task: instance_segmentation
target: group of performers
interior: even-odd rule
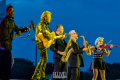
[[[106,80],[105,77],[105,70],[109,68],[108,67],[104,61],[103,58],[103,54],[105,54],[105,56],[109,56],[110,53],[113,47],[113,45],[110,45],[109,47],[109,51],[107,52],[105,48],[101,48],[102,45],[103,47],[103,42],[104,38],[102,37],[98,37],[95,41],[95,45],[97,46],[92,46],[86,47],[87,41],[83,41],[83,47],[80,47],[76,40],[77,40],[79,36],[78,35],[75,31],[76,30],[72,30],[68,33],[70,34],[65,34],[63,36],[64,29],[62,25],[56,25],[55,30],[56,32],[54,36],[49,33],[52,33],[50,30],[49,26],[48,26],[51,20],[51,12],[47,11],[44,11],[41,16],[41,21],[37,24],[35,36],[36,44],[39,50],[40,54],[40,61],[37,66],[31,79],[40,80],[50,80],[45,77],[45,70],[48,59],[48,57],[47,48],[50,47],[50,50],[54,52],[53,58],[54,62],[54,71],[52,72],[66,72],[67,74],[67,78],[63,78],[63,80],[68,80],[68,63],[69,61],[69,66],[71,71],[71,75],[70,80],[79,80],[80,76],[80,67],[83,67],[84,65],[83,59],[82,55],[84,51],[87,52],[90,50],[92,50],[93,54],[93,59],[90,66],[90,70],[93,70],[93,76],[92,80],[97,80],[98,72],[99,69],[102,80]],[[14,30],[19,36],[21,32],[27,32],[29,28],[33,28],[33,24],[29,27],[21,29],[16,26],[14,21],[13,18],[14,14],[14,10],[12,6],[8,6],[6,11],[7,13],[6,17],[5,17],[1,23],[2,28],[0,43],[0,59],[2,59],[0,63],[1,67],[0,76],[1,79],[6,80],[10,78],[10,74],[12,66],[13,66],[14,60],[12,56],[12,51],[11,53],[12,47],[12,43]],[[5,59],[8,59],[9,64],[10,63],[7,69],[4,68],[6,68],[4,62],[5,64],[5,61],[3,57],[7,57]],[[66,56],[70,59],[67,61],[62,61],[61,57]],[[69,35],[70,38],[68,43],[65,43],[67,42],[63,39],[68,35]],[[57,80],[57,78],[54,78],[52,73],[51,80]],[[66,55],[68,54],[64,51],[66,50],[69,52],[71,49],[70,55]],[[46,47],[47,46],[44,45],[46,41],[47,45],[51,45]],[[91,55],[91,53],[86,53],[87,55]],[[4,52],[5,56],[3,54]],[[2,71],[3,70],[5,71]]]
[[[51,32],[50,31],[48,24],[50,23],[51,19],[51,12],[47,11],[44,11],[41,16],[41,20],[38,24],[36,28],[36,31],[35,38],[37,46],[40,52],[40,57],[41,57],[40,61],[37,66],[31,79],[50,80],[45,77],[45,70],[48,58],[47,49],[44,45],[42,38],[39,37],[39,34],[42,33],[44,37],[48,39],[49,40],[53,40],[53,42],[50,47],[50,50],[54,52],[53,58],[54,62],[54,71],[52,72],[66,72],[67,74],[67,78],[62,79],[64,80],[68,80],[68,63],[69,61],[69,65],[71,72],[71,76],[70,80],[79,80],[80,76],[80,67],[84,66],[83,58],[82,55],[84,51],[88,52],[89,51],[88,47],[85,47],[87,42],[84,42],[84,46],[81,48],[77,42],[76,40],[78,39],[78,34],[74,31],[76,30],[71,30],[68,35],[69,35],[71,40],[70,43],[66,43],[66,41],[64,39],[66,35],[63,35],[64,29],[62,25],[56,25],[55,29],[56,33],[56,36],[62,36],[59,38],[55,39],[51,39],[51,36],[47,31]],[[109,68],[107,66],[103,59],[103,53],[107,56],[109,55],[113,46],[114,45],[110,45],[110,48],[108,52],[107,53],[105,48],[100,48],[101,45],[103,45],[103,39],[105,38],[99,37],[95,40],[95,47],[93,46],[90,47],[93,53],[93,60],[90,67],[90,70],[93,70],[93,76],[92,80],[96,80],[98,75],[98,69],[100,72],[102,80],[105,80],[105,70]],[[72,47],[73,49],[73,50],[70,54],[68,62],[65,62],[60,59],[65,55],[67,55],[65,51],[66,47],[68,47],[69,44],[68,52]],[[52,73],[51,80],[57,80],[57,78],[54,78]],[[87,55],[92,55],[88,53]]]

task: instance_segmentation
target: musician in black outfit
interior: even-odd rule
[[[84,66],[83,57],[82,56],[83,52],[88,50],[88,48],[83,48],[85,47],[80,48],[79,44],[75,41],[78,39],[78,34],[73,30],[72,29],[69,33],[71,37],[72,35],[71,42],[71,47],[67,50],[70,50],[72,47],[74,50],[75,51],[71,53],[69,57],[69,65],[71,72],[71,76],[70,80],[79,80],[80,76],[80,67],[83,67]]]
[[[54,63],[54,69],[53,73],[51,77],[51,80],[56,80],[56,78],[53,78],[54,72],[55,72],[59,73],[61,69],[61,72],[66,72],[66,73],[68,77],[68,63],[66,62],[62,62],[61,59],[62,55],[66,54],[65,53],[64,51],[65,49],[67,44],[64,39],[57,39],[56,38],[55,43],[50,46],[50,50],[54,52],[54,57],[53,55]],[[63,32],[64,30],[62,25],[56,25],[55,30],[56,30],[56,34],[57,36],[62,35],[63,35]],[[63,80],[67,80],[67,78],[63,78]],[[65,37],[64,35],[63,38]]]

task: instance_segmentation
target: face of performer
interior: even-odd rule
[[[14,14],[14,9],[13,8],[9,8],[6,12],[8,14],[6,15],[10,17],[10,19],[13,18]]]
[[[64,31],[64,29],[62,25],[60,25],[60,26],[57,30],[57,34],[60,35],[62,35]]]
[[[103,46],[103,39],[102,39],[100,40],[99,40],[97,45],[101,46],[102,44]]]
[[[47,21],[47,23],[50,23],[51,19],[51,15],[49,14],[48,13],[46,18],[45,16],[45,21]]]
[[[78,39],[78,35],[75,31],[71,34],[73,34],[73,37],[72,38],[77,40]]]
[[[60,35],[62,35],[64,31],[64,29],[62,25],[60,27]]]

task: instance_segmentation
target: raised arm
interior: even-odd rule
[[[110,50],[109,48],[108,53],[105,48],[103,49],[105,56],[107,56],[108,57],[111,52],[111,51],[113,47],[113,45],[110,45]]]

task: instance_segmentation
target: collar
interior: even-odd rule
[[[49,25],[49,23],[47,21],[43,20],[42,20],[45,24]]]
[[[7,18],[11,20],[10,17],[6,15],[6,19]],[[14,19],[14,17],[11,18]]]
[[[75,40],[71,39],[71,41],[76,42]]]
[[[60,36],[57,34],[56,32],[56,36]]]

